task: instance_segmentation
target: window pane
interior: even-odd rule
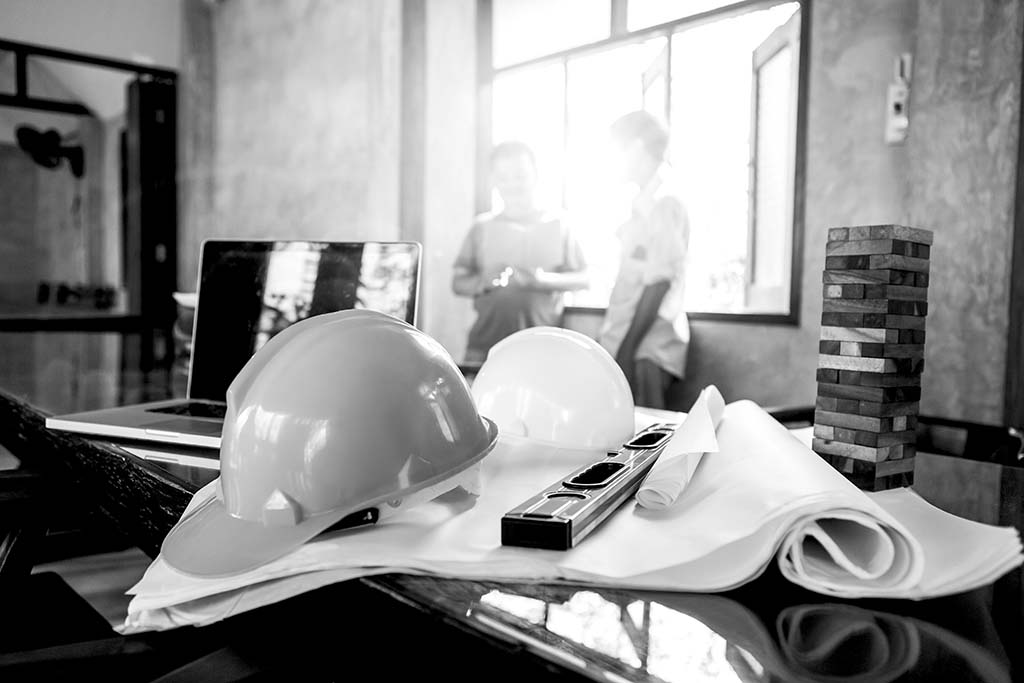
[[[747,308],[763,311],[779,310],[789,300],[792,222],[793,170],[792,158],[794,153],[793,124],[794,111],[793,50],[788,44],[770,57],[757,71],[756,139],[753,237],[754,259]]]
[[[629,45],[570,60],[568,78],[568,126],[566,184],[566,212],[582,243],[591,273],[592,287],[588,292],[574,294],[571,301],[576,305],[606,306],[618,267],[618,247],[615,230],[628,217],[631,195],[614,177],[607,158],[608,130],[614,119],[644,106],[644,75],[661,55],[666,45],[666,39],[659,38],[642,43]]]
[[[671,151],[673,163],[689,191],[688,201],[691,229],[686,292],[688,310],[736,312],[746,310],[745,289],[748,263],[752,68],[752,54],[773,31],[787,21],[799,6],[792,3],[697,27],[673,35],[672,68],[672,134]]]
[[[564,70],[561,64],[528,68],[496,76],[493,88],[492,140],[495,144],[516,139],[527,144],[533,149],[537,160],[539,176],[538,199],[547,208],[558,209],[562,204],[565,149],[564,138]],[[500,206],[495,197],[495,207]]]
[[[607,38],[610,30],[610,0],[493,0],[493,63],[495,67],[505,66]]]
[[[16,91],[15,58],[14,53],[6,51],[0,50],[0,93],[7,94],[14,94]]]
[[[629,0],[628,5],[627,24],[628,30],[636,30],[672,21],[736,3],[738,0]]]

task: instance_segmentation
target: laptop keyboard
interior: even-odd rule
[[[161,413],[203,418],[224,419],[226,415],[226,404],[222,404],[199,401],[190,401],[160,408],[154,408],[147,411],[148,412]]]

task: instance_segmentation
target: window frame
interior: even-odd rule
[[[492,0],[477,0],[477,113],[476,210],[481,213],[491,209],[488,155],[492,142],[492,84],[496,75],[533,66],[555,63],[566,65],[571,58],[645,41],[657,37],[666,37],[670,47],[672,34],[681,29],[693,27],[775,5],[787,0],[743,0],[715,9],[630,32],[626,27],[627,0],[612,0],[608,38],[495,69],[492,58],[492,35],[493,13]],[[793,223],[792,228],[789,307],[788,313],[736,313],[697,311],[686,311],[690,320],[772,325],[799,326],[805,223],[805,187],[809,60],[812,0],[791,0],[800,4],[799,54],[793,190]],[[568,306],[566,313],[591,313],[605,311],[604,307]]]

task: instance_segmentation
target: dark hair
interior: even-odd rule
[[[503,142],[495,146],[492,150],[490,159],[492,164],[502,159],[521,157],[526,157],[532,166],[536,169],[536,161],[534,153],[528,145],[520,141],[511,140]]]
[[[646,111],[634,111],[619,118],[611,126],[611,135],[620,141],[629,142],[639,139],[649,154],[660,161],[665,158],[668,145],[669,132],[667,126],[658,118]]]

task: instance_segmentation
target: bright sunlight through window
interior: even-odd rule
[[[720,8],[723,2],[705,2],[700,11],[721,13],[690,24],[674,2],[630,2],[629,29],[595,47],[579,46],[578,30],[560,43],[547,32],[543,42],[552,58],[531,54],[529,64],[508,64],[517,40],[530,42],[526,27],[536,20],[539,3],[506,1],[494,15],[495,44],[504,46],[492,83],[492,143],[518,139],[532,146],[539,166],[541,199],[547,208],[561,209],[583,245],[592,277],[592,288],[572,295],[572,305],[604,307],[615,279],[619,257],[615,229],[628,218],[633,189],[619,186],[609,165],[608,127],[619,116],[644,107],[667,122],[671,132],[669,160],[685,184],[690,225],[686,280],[687,310],[725,313],[788,313],[790,300],[798,72],[799,2],[767,4],[742,11]],[[587,26],[597,26],[591,7]]]

